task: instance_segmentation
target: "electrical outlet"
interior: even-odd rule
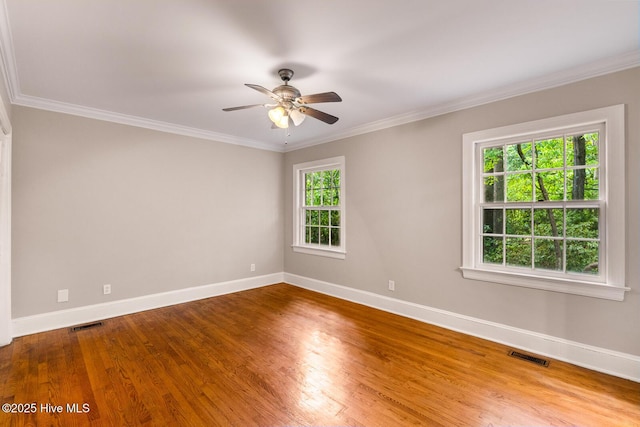
[[[388,289],[391,291],[395,291],[395,281],[391,280],[389,280],[388,285]]]
[[[251,264],[250,266],[250,270],[251,272],[255,272],[256,268],[256,265],[255,264]]]
[[[103,287],[103,294],[106,295],[111,293],[111,284],[104,284]]]
[[[68,289],[61,289],[63,290],[58,290],[57,297],[57,302],[59,303],[64,302],[68,302],[69,298],[69,293]]]

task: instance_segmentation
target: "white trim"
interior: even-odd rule
[[[226,134],[165,122],[83,106],[25,95],[19,95],[15,97],[13,104],[17,105],[78,116],[153,130],[214,141],[271,151],[282,151],[278,146],[277,150],[273,145],[260,141],[246,138],[242,138]]]
[[[534,332],[397,299],[289,273],[280,272],[268,275],[190,288],[105,303],[13,319],[13,336],[16,337],[75,325],[226,294],[270,285],[283,282],[299,287],[357,303],[459,332],[556,359],[597,371],[638,382],[640,382],[640,356],[637,356]]]
[[[621,301],[629,288],[625,286],[625,154],[625,130],[624,126],[625,106],[621,104],[592,110],[463,134],[462,140],[463,148],[463,190],[462,194],[463,218],[462,227],[463,255],[461,270],[465,278],[498,283]],[[476,147],[480,144],[491,141],[502,141],[520,136],[600,123],[605,123],[605,135],[602,150],[605,159],[601,164],[601,169],[604,175],[600,181],[604,183],[605,204],[604,217],[605,277],[600,278],[573,280],[568,276],[561,278],[544,277],[533,272],[522,274],[504,270],[494,271],[484,267],[478,260],[480,248],[477,238],[480,226],[478,204],[481,199],[480,188],[476,181],[477,172]]]
[[[217,296],[237,292],[283,282],[283,272],[194,287],[111,302],[80,307],[13,319],[13,336],[16,337],[90,322],[138,312]]]
[[[335,157],[295,164],[293,166],[293,241],[291,246],[294,252],[328,257],[338,259],[346,259],[346,253],[346,160],[344,156]],[[302,243],[304,240],[302,211],[304,196],[303,174],[309,172],[322,171],[328,169],[339,169],[341,181],[340,184],[340,247],[323,247],[319,245],[311,245]]]
[[[630,287],[608,285],[604,284],[585,282],[549,277],[545,277],[501,271],[492,271],[475,268],[468,268],[460,267],[463,277],[467,279],[477,280],[544,290],[618,301],[623,301],[625,292],[630,291]]]
[[[6,2],[2,0],[0,11],[0,53],[8,90],[11,100],[15,104],[87,117],[172,133],[279,152],[287,152],[405,124],[526,94],[556,87],[640,66],[640,51],[636,50],[590,63],[579,65],[573,68],[511,85],[462,98],[424,109],[420,109],[358,126],[326,136],[309,139],[284,147],[267,144],[262,141],[244,138],[167,123],[93,109],[86,107],[33,97],[22,94],[20,87]]]
[[[5,107],[5,101],[9,101],[0,96],[0,346],[9,344],[12,340],[11,305],[11,226],[12,150],[12,127],[8,112]],[[5,78],[0,84],[6,86],[11,98],[11,91],[7,74],[8,70],[4,61],[0,58],[1,73]],[[5,3],[0,6],[0,22],[6,22],[6,14]],[[5,38],[2,34],[7,30],[0,24],[0,42]],[[3,53],[6,46],[0,45],[0,49]]]
[[[331,258],[340,259],[346,259],[346,252],[342,251],[327,249],[320,247],[301,246],[295,245],[291,245],[294,252],[327,257]]]
[[[12,135],[0,135],[0,252],[0,347],[10,343],[12,339],[11,306],[12,305],[11,294],[11,252],[12,248],[11,227],[11,191],[12,169]],[[4,110],[0,100],[0,110]]]
[[[610,350],[506,325],[435,308],[392,298],[373,293],[284,272],[285,283],[396,314],[423,322],[527,351],[597,371],[638,382],[640,382],[640,356]]]
[[[314,138],[285,147],[284,151],[288,152],[337,140],[344,139],[422,120],[475,107],[569,84],[633,68],[640,65],[640,50],[634,51],[588,64],[580,65],[575,68],[554,73],[537,78],[462,98],[424,109],[420,109],[358,126],[329,136]]]

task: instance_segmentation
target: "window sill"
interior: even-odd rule
[[[581,281],[536,276],[507,272],[483,270],[475,268],[461,267],[463,277],[467,279],[478,280],[503,284],[544,290],[612,300],[619,301],[623,301],[625,293],[631,289],[627,287]]]
[[[327,257],[337,259],[346,259],[346,252],[340,250],[332,249],[328,249],[320,247],[301,246],[295,245],[291,245],[294,252],[314,255]]]

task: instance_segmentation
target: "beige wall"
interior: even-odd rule
[[[283,271],[608,349],[640,356],[640,229],[640,68],[617,73],[335,142],[282,154],[229,145],[22,107],[13,107],[13,318],[18,317]],[[469,280],[461,278],[461,139],[463,133],[622,103],[627,104],[627,285],[632,288],[623,303]],[[346,156],[347,198],[347,260],[336,260],[292,252],[292,164],[341,155]],[[56,304],[56,290],[70,289],[70,303]],[[113,295],[104,297],[100,289],[105,282],[113,285]],[[387,291],[387,280],[396,280],[396,293]],[[249,273],[249,263],[257,264],[257,272]]]
[[[461,314],[635,355],[640,355],[640,236],[638,224],[640,186],[640,67],[631,70],[506,100],[368,134],[287,153],[285,157],[285,271],[291,273],[388,296]],[[463,279],[458,269],[462,263],[461,222],[462,133],[470,132],[622,103],[627,104],[627,189],[627,285],[632,288],[622,303],[612,301]],[[346,156],[347,216],[347,260],[337,260],[292,252],[292,164],[339,155]],[[396,280],[396,292],[390,293],[387,289],[388,279]]]
[[[95,120],[16,106],[13,110],[13,318],[179,289],[283,271],[283,208],[282,154],[175,135]],[[69,289],[69,303],[56,303],[57,289]],[[112,284],[112,295],[102,296],[102,284]],[[256,263],[256,272],[250,273],[250,263]]]

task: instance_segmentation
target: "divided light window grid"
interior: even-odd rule
[[[480,205],[481,237],[480,264],[511,269],[527,269],[557,274],[603,275],[603,229],[600,225],[603,215],[602,150],[600,144],[603,126],[592,126],[585,128],[576,128],[553,134],[478,145],[482,177],[480,181],[482,198]]]
[[[340,201],[341,175],[339,169],[331,169],[304,173],[304,203],[302,207],[304,220],[304,242],[307,244],[339,247],[341,239],[341,216]]]

